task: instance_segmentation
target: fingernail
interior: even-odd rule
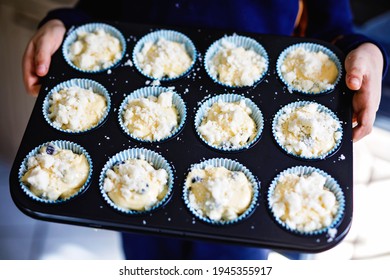
[[[46,66],[44,65],[38,65],[36,70],[37,72],[37,74],[44,74],[46,71]]]
[[[358,78],[351,78],[349,81],[352,86],[355,87],[360,87],[360,82]]]

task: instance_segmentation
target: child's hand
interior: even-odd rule
[[[50,20],[38,29],[28,44],[23,57],[22,66],[24,84],[28,93],[34,96],[38,95],[41,86],[39,78],[45,76],[48,72],[51,60],[51,57],[60,46],[62,42],[66,29],[63,23],[58,20]]]
[[[377,46],[371,43],[364,43],[352,51],[348,54],[345,61],[346,75],[346,83],[349,89],[356,91],[353,97],[353,121],[356,125],[353,129],[353,141],[355,142],[361,139],[370,133],[372,130],[376,115],[379,105],[381,96],[381,92],[383,64],[383,55]]]

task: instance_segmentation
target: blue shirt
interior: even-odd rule
[[[375,43],[382,51],[384,59],[384,76],[387,69],[387,56],[383,47],[378,43],[363,35],[354,33],[353,28],[352,17],[349,0],[213,0],[144,0],[138,1],[124,0],[97,1],[93,0],[80,0],[73,9],[59,9],[51,11],[40,24],[41,25],[51,19],[60,19],[67,28],[90,21],[98,21],[105,20],[186,27],[205,28],[221,28],[238,32],[248,32],[283,35],[293,35],[296,30],[297,17],[304,19],[304,28],[300,35],[324,40],[335,43],[345,54],[365,42]],[[303,18],[298,16],[300,11],[299,7],[300,2],[304,4]]]

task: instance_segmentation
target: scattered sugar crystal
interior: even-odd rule
[[[153,80],[151,83],[152,86],[159,86],[161,84],[160,80]]]
[[[327,233],[329,237],[327,241],[328,242],[332,242],[334,239],[337,233],[337,229],[335,228],[329,228]]]
[[[123,66],[127,66],[132,67],[133,65],[132,61],[130,60],[132,59],[128,59],[123,65]]]

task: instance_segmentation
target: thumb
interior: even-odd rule
[[[347,87],[351,90],[359,90],[361,87],[363,82],[364,70],[362,67],[363,63],[360,61],[363,59],[353,55],[348,56],[345,62],[346,76],[346,83]]]

